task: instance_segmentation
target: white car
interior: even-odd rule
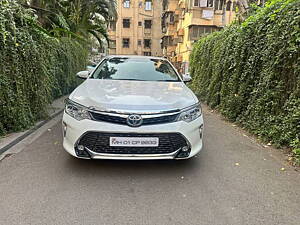
[[[203,125],[202,111],[198,99],[185,83],[192,79],[188,76],[180,77],[175,68],[165,58],[137,56],[109,56],[102,60],[92,73],[85,71],[78,72],[77,76],[86,80],[72,92],[67,100],[63,117],[63,145],[65,150],[75,157],[89,159],[114,159],[137,160],[168,159],[186,159],[194,156],[202,149]]]

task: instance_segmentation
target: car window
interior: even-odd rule
[[[91,78],[98,79],[126,80],[156,81],[172,81],[176,82],[180,81],[179,77],[173,68],[168,61],[160,59],[142,58],[113,57],[115,58],[105,59],[94,72]]]

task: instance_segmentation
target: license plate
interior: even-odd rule
[[[148,138],[144,137],[110,137],[110,146],[127,147],[157,147],[159,144],[159,138],[155,137]]]

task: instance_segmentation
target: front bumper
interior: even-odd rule
[[[173,133],[175,132],[180,134],[184,137],[190,148],[189,154],[185,158],[191,158],[201,151],[203,143],[202,139],[203,135],[203,120],[202,116],[189,123],[182,121],[177,122],[153,125],[148,125],[135,128],[124,125],[115,124],[104,122],[89,120],[83,120],[79,121],[64,113],[63,118],[63,131],[64,135],[63,140],[63,146],[66,151],[75,157],[81,158],[104,159],[131,160],[143,160],[166,159],[177,159],[181,150],[179,149],[171,153],[147,154],[114,154],[94,152],[90,149],[86,148],[87,156],[82,157],[76,153],[77,149],[77,145],[81,137],[88,132],[115,133],[124,134],[128,133],[133,134],[164,134]]]

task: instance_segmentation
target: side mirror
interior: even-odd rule
[[[94,71],[95,67],[96,66],[87,66],[86,68],[88,72],[89,70],[89,73],[92,73]]]
[[[89,71],[81,71],[77,73],[76,76],[82,79],[87,79],[90,73]]]
[[[191,78],[190,74],[183,74],[182,79],[184,80],[182,81],[186,83],[192,81],[192,76]]]

